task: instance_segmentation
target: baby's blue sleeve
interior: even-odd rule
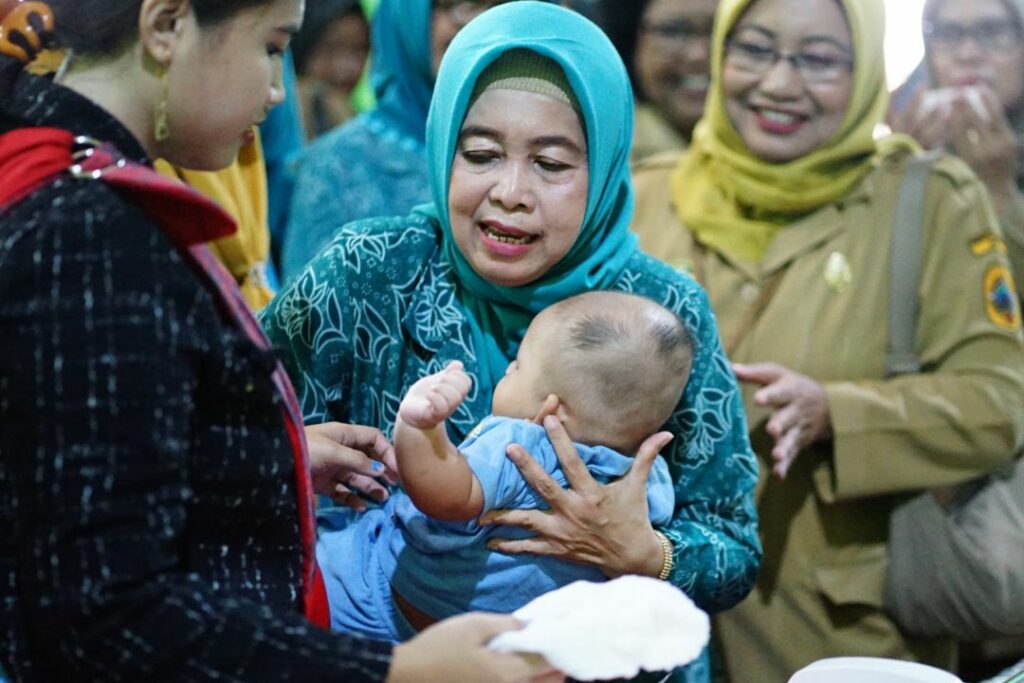
[[[459,448],[480,483],[484,499],[482,514],[492,509],[548,507],[527,484],[512,461],[507,458],[506,449],[509,443],[519,443],[550,472],[555,456],[549,442],[537,438],[544,431],[524,421],[498,418],[494,423],[485,423],[479,434],[470,436]],[[424,553],[450,552],[482,542],[484,536],[493,533],[495,527],[479,525],[476,519],[460,522],[448,522],[436,520],[422,513],[409,500],[395,505],[395,514],[413,544]],[[556,477],[564,487],[564,477]]]

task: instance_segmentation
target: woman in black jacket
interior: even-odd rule
[[[291,386],[229,277],[203,245],[235,229],[224,213],[189,189],[153,174],[150,161],[158,156],[191,168],[214,169],[228,164],[268,110],[283,99],[280,56],[302,20],[302,0],[54,0],[49,4],[3,0],[0,67],[0,664],[17,680],[413,681],[418,680],[525,680],[538,671],[516,656],[493,654],[482,646],[491,635],[516,626],[511,618],[473,615],[446,623],[397,648],[322,631],[309,622],[324,622],[312,542],[312,491],[349,496],[351,487],[385,496],[373,477],[381,474],[390,452],[380,433],[331,424],[304,431]],[[19,62],[47,39],[53,24],[70,57],[55,81],[27,75]]]

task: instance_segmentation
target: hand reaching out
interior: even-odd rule
[[[315,493],[331,497],[337,503],[361,511],[367,508],[359,493],[369,496],[378,502],[382,502],[388,498],[388,491],[377,479],[383,479],[390,483],[397,483],[397,468],[393,449],[380,431],[370,427],[332,422],[306,427],[310,472]]]
[[[448,419],[467,396],[472,384],[471,378],[464,370],[461,361],[452,361],[441,371],[422,378],[412,385],[401,402],[398,415],[406,424],[419,429],[431,429]]]
[[[499,634],[522,626],[514,617],[494,614],[469,613],[447,619],[426,629],[414,638],[396,647],[386,683],[419,683],[425,681],[457,681],[461,683],[559,683],[566,678],[540,656],[497,652],[487,648],[486,643]]]
[[[813,443],[831,438],[832,428],[827,395],[823,386],[811,378],[774,363],[744,364],[733,364],[733,369],[739,380],[763,385],[753,396],[756,404],[774,409],[765,429],[775,442],[771,455],[774,462],[772,472],[782,480],[801,451]]]

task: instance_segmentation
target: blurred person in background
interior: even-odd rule
[[[908,133],[929,149],[944,148],[961,156],[984,183],[998,213],[1019,288],[1024,276],[1024,80],[1024,0],[928,0],[924,9],[923,21],[926,56],[920,67],[894,95],[890,122],[894,130]]]
[[[635,49],[632,55],[632,75],[638,96],[638,101],[632,158],[636,161],[660,152],[681,149],[689,144],[695,125],[702,116],[710,78],[711,41],[713,18],[719,0],[644,0],[637,4],[638,25],[636,29]]]
[[[302,28],[293,41],[292,46],[307,140],[316,138],[351,118],[354,114],[351,101],[351,95],[361,76],[370,51],[370,26],[359,0],[307,0],[306,15]]]

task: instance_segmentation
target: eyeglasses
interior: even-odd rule
[[[781,60],[788,61],[807,83],[829,83],[839,81],[851,72],[854,61],[847,55],[829,51],[825,48],[790,53],[777,50],[774,46],[762,44],[740,39],[730,39],[727,44],[727,57],[731,67],[753,74],[762,75],[766,73]]]
[[[925,22],[924,31],[929,43],[940,49],[955,50],[971,39],[977,47],[986,52],[995,52],[1019,47],[1021,39],[1020,32],[1016,25],[1011,22],[995,20],[984,20],[970,25],[942,22]]]
[[[678,45],[696,41],[710,43],[712,34],[712,28],[710,24],[702,25],[683,19],[654,23],[642,23],[641,31],[648,34],[661,41]]]
[[[453,22],[460,24],[466,24],[482,12],[502,4],[511,0],[434,0],[433,5],[434,9],[446,13]]]

